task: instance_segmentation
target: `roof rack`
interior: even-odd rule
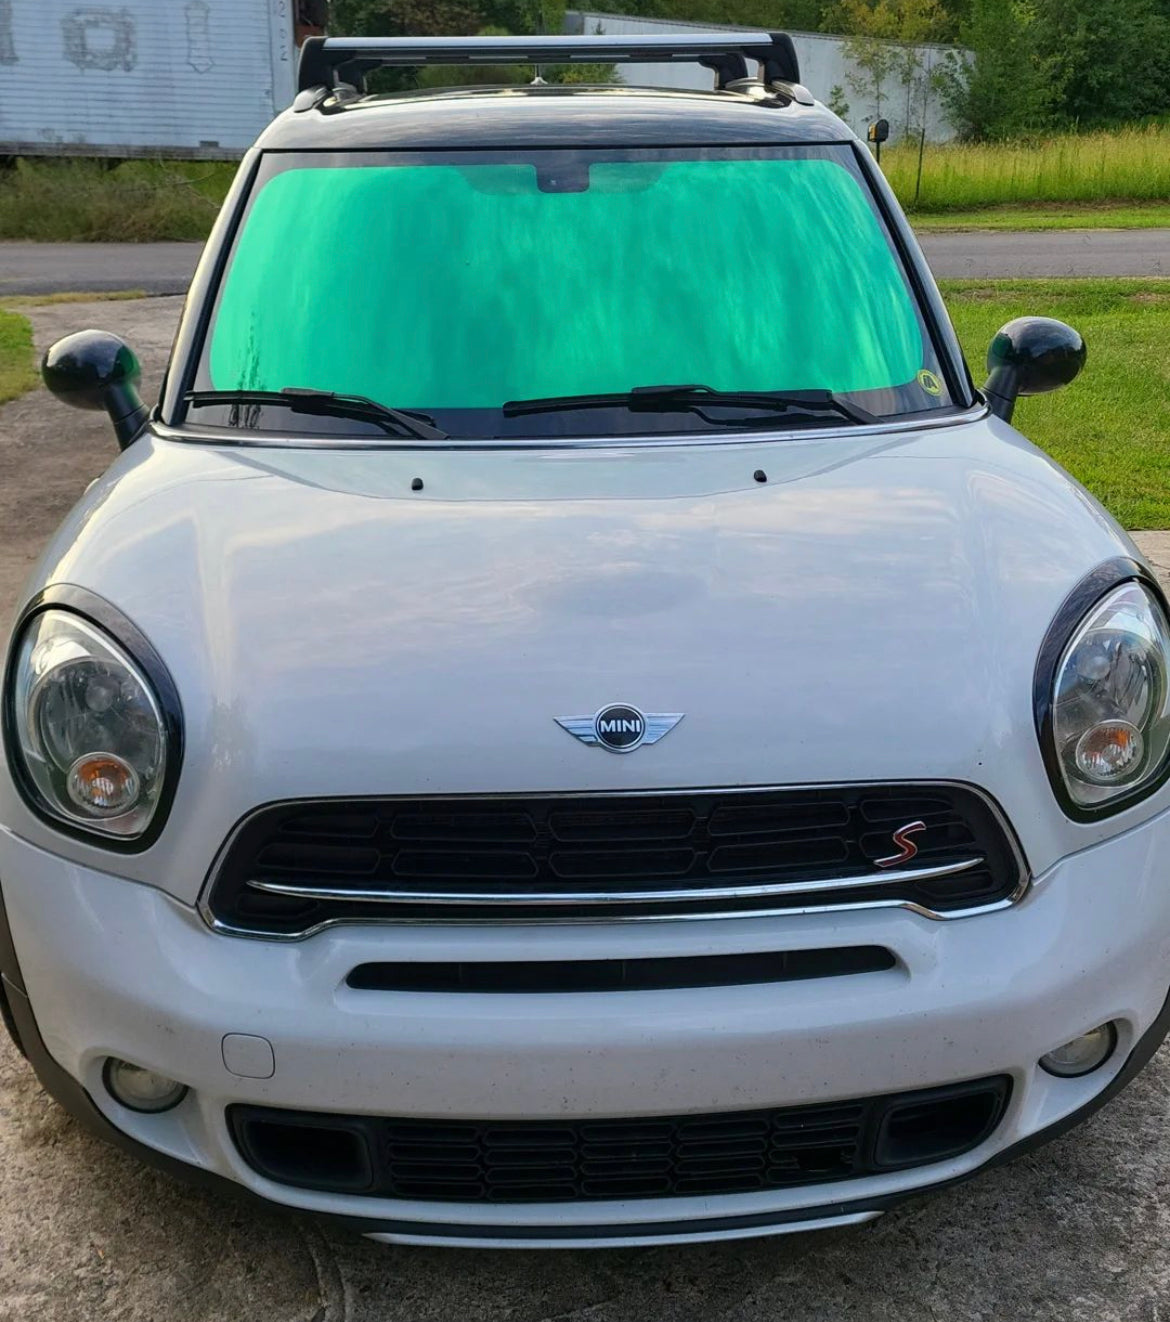
[[[715,70],[720,88],[748,76],[748,59],[758,62],[763,83],[800,84],[799,61],[789,34],[747,31],[722,33],[680,33],[663,36],[636,35],[487,37],[309,38],[301,49],[298,89],[302,92],[344,83],[364,90],[366,74],[378,68],[448,64],[463,65],[609,63],[660,63],[693,62]]]

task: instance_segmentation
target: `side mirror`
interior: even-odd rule
[[[1060,321],[1042,317],[1023,317],[1008,323],[995,336],[989,348],[987,363],[990,375],[984,388],[992,411],[1005,421],[1011,422],[1017,397],[1046,393],[1060,388],[1072,382],[1084,367],[1087,353],[1085,342],[1077,331]]]
[[[138,437],[150,416],[138,392],[142,372],[138,358],[125,342],[115,335],[95,330],[85,330],[60,340],[49,349],[42,364],[42,375],[46,388],[61,402],[83,409],[108,411],[119,443],[123,450]]]

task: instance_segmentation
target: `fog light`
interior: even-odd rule
[[[157,1073],[116,1058],[109,1058],[103,1070],[103,1080],[107,1090],[119,1104],[133,1111],[145,1113],[158,1113],[172,1109],[182,1101],[188,1091],[187,1086]]]
[[[1039,1063],[1043,1069],[1055,1076],[1069,1078],[1088,1074],[1102,1066],[1113,1055],[1117,1042],[1117,1032],[1114,1024],[1110,1021],[1068,1042],[1042,1057]]]

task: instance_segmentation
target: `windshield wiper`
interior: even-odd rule
[[[382,426],[389,434],[429,440],[447,440],[447,434],[434,426],[434,420],[426,414],[408,410],[395,409],[363,396],[307,389],[286,388],[278,392],[241,390],[233,391],[195,391],[185,395],[186,403],[197,406],[234,405],[282,406],[301,413],[369,420]]]
[[[798,412],[812,414],[832,413],[860,424],[872,424],[880,421],[877,417],[828,390],[815,390],[796,392],[720,391],[704,385],[691,384],[637,387],[625,393],[591,394],[512,401],[502,405],[502,412],[507,417],[590,408],[625,408],[632,412],[696,411],[708,421],[718,424],[724,420],[710,418],[703,411],[704,406],[756,409],[777,413]]]

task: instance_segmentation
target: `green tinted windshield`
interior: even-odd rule
[[[372,158],[299,158],[263,175],[234,248],[209,337],[199,385],[217,391],[309,388],[365,396],[394,407],[427,411],[451,434],[500,435],[500,406],[510,400],[624,391],[643,385],[694,383],[729,391],[830,391],[851,396],[883,416],[949,404],[913,295],[847,148],[771,152],[532,153],[524,160],[486,160],[471,154]],[[644,431],[658,426],[641,415],[605,430]],[[594,418],[574,420],[577,431],[599,428]]]

